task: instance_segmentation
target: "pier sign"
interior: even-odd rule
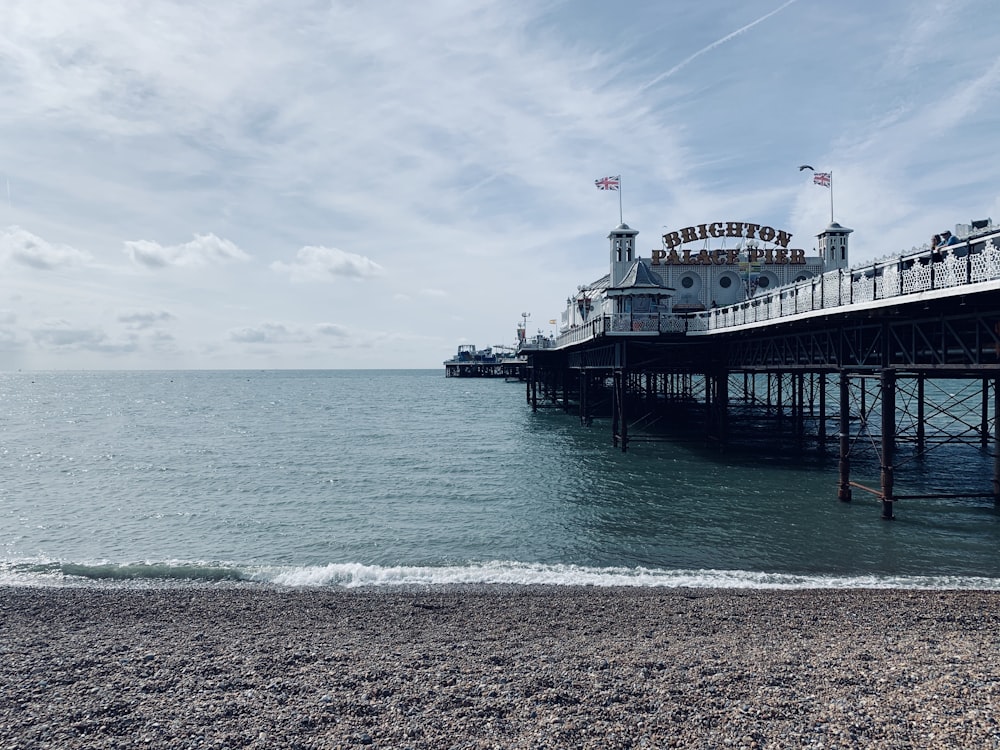
[[[663,249],[653,249],[651,255],[652,265],[738,265],[741,249],[703,249],[694,253],[688,248],[677,249],[683,244],[714,238],[732,237],[772,243],[778,247],[772,248],[746,247],[747,260],[751,263],[802,265],[806,264],[804,249],[788,249],[792,234],[769,226],[745,222],[734,222],[730,221],[699,224],[663,234]]]

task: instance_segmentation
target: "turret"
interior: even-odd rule
[[[832,222],[823,232],[817,235],[819,242],[819,253],[824,261],[824,271],[849,268],[848,236],[853,230],[842,226],[838,223]]]
[[[612,231],[608,236],[610,243],[610,286],[614,287],[620,284],[631,267],[635,259],[635,238],[639,231],[631,229],[627,224],[622,223]]]

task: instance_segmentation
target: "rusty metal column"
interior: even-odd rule
[[[896,439],[895,431],[896,423],[895,417],[896,405],[896,372],[892,369],[884,369],[881,374],[881,408],[882,416],[881,423],[882,435],[881,442],[882,454],[881,477],[882,519],[891,520],[894,516],[893,512],[894,492],[894,469],[893,465]]]
[[[586,369],[581,367],[579,377],[579,387],[580,391],[579,404],[579,411],[580,421],[582,425],[587,425],[587,411],[589,407],[588,402],[588,379]]]
[[[852,492],[850,482],[850,416],[849,383],[847,371],[841,371],[839,387],[840,395],[839,455],[839,476],[838,499],[843,502],[850,502],[852,498]]]

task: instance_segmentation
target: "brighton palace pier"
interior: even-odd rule
[[[817,236],[815,252],[797,248],[790,233],[763,224],[729,221],[705,222],[666,233],[647,259],[636,254],[637,231],[622,223],[609,233],[609,273],[567,298],[558,336],[523,342],[518,354],[527,356],[527,398],[533,409],[558,408],[577,413],[585,425],[597,418],[610,421],[612,444],[624,451],[634,442],[662,440],[682,419],[686,433],[723,447],[749,438],[748,429],[772,437],[781,450],[836,450],[839,455],[836,494],[847,502],[859,491],[878,497],[883,518],[892,518],[897,501],[933,497],[982,497],[1000,501],[1000,289],[1000,230],[989,219],[955,227],[959,243],[934,250],[926,246],[860,267],[849,266],[849,229],[833,222]],[[985,476],[981,487],[958,487],[934,494],[897,494],[906,463],[941,445],[958,443],[992,454],[992,478]],[[862,451],[875,451],[879,478],[866,484],[851,479],[851,462]]]

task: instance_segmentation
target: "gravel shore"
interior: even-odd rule
[[[760,591],[486,586],[411,589],[295,590],[247,586],[158,589],[0,588],[0,748],[634,748],[1000,748],[1000,592],[853,590]]]

